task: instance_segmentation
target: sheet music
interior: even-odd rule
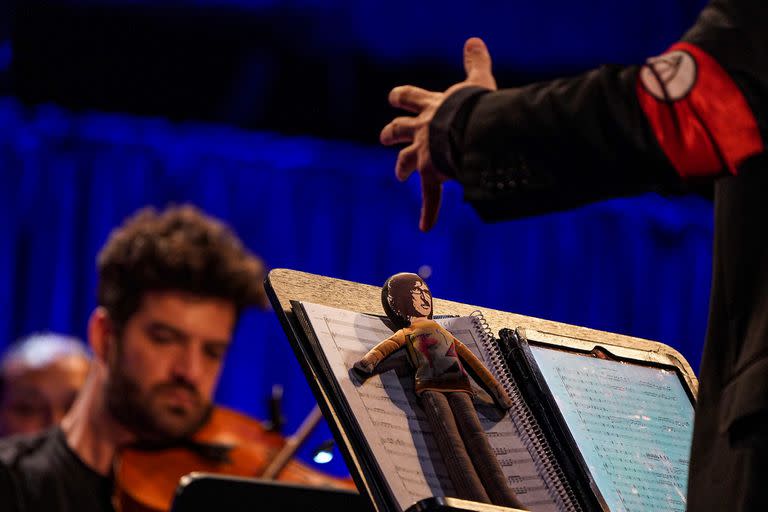
[[[667,370],[601,359],[554,349],[531,346],[532,353],[558,405],[599,489],[611,511],[685,511],[689,454],[692,435],[693,407],[676,373]]]
[[[302,303],[331,368],[360,426],[368,434],[375,431],[377,438],[368,436],[369,444],[382,473],[402,510],[421,499],[433,496],[453,496],[453,490],[423,412],[413,392],[413,378],[404,354],[391,356],[379,366],[380,373],[360,382],[349,369],[371,348],[391,335],[392,331],[377,317],[315,304]],[[492,447],[497,454],[510,484],[524,504],[532,510],[555,511],[556,507],[545,482],[538,474],[531,456],[523,445],[509,416],[493,406],[478,406],[478,413]],[[469,318],[437,320],[483,360],[474,326]]]

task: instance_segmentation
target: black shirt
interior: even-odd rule
[[[47,511],[70,512],[111,512],[111,479],[101,475],[86,465],[67,445],[64,433],[57,427],[34,436],[16,436],[0,441],[0,509],[4,512],[40,512]]]

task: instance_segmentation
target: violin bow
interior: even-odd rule
[[[302,444],[303,444],[322,418],[322,414],[318,405],[315,405],[293,436],[289,437],[284,445],[272,460],[262,474],[261,478],[270,480],[274,480],[280,472],[293,457]]]

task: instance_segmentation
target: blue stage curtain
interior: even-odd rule
[[[87,317],[94,306],[95,256],[111,229],[140,206],[190,202],[229,223],[252,250],[260,254],[271,268],[285,267],[378,285],[395,272],[431,267],[430,287],[438,297],[662,341],[678,348],[697,369],[705,328],[710,281],[712,222],[712,203],[697,197],[663,198],[653,195],[600,203],[569,212],[491,225],[481,223],[454,184],[447,184],[440,221],[433,231],[424,235],[416,229],[421,195],[416,178],[402,185],[392,176],[396,153],[373,143],[369,146],[265,133],[248,133],[225,127],[94,113],[72,113],[54,106],[25,107],[10,98],[0,99],[0,221],[4,240],[0,247],[0,347],[32,331],[51,330],[84,336]],[[295,430],[314,401],[273,312],[254,312],[243,318],[218,393],[218,401],[263,418],[266,414],[266,397],[273,383],[285,386],[288,432]],[[317,432],[310,446],[329,436],[327,429]]]

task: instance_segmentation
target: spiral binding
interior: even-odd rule
[[[474,311],[471,315],[472,321],[480,335],[480,338],[486,352],[491,360],[493,372],[512,400],[514,412],[512,419],[521,436],[523,443],[532,455],[538,470],[546,475],[547,482],[554,487],[555,499],[560,510],[571,512],[582,512],[582,509],[573,491],[560,466],[555,459],[552,451],[531,410],[524,400],[516,382],[512,379],[510,370],[497,343],[494,342],[493,333],[481,311]]]

